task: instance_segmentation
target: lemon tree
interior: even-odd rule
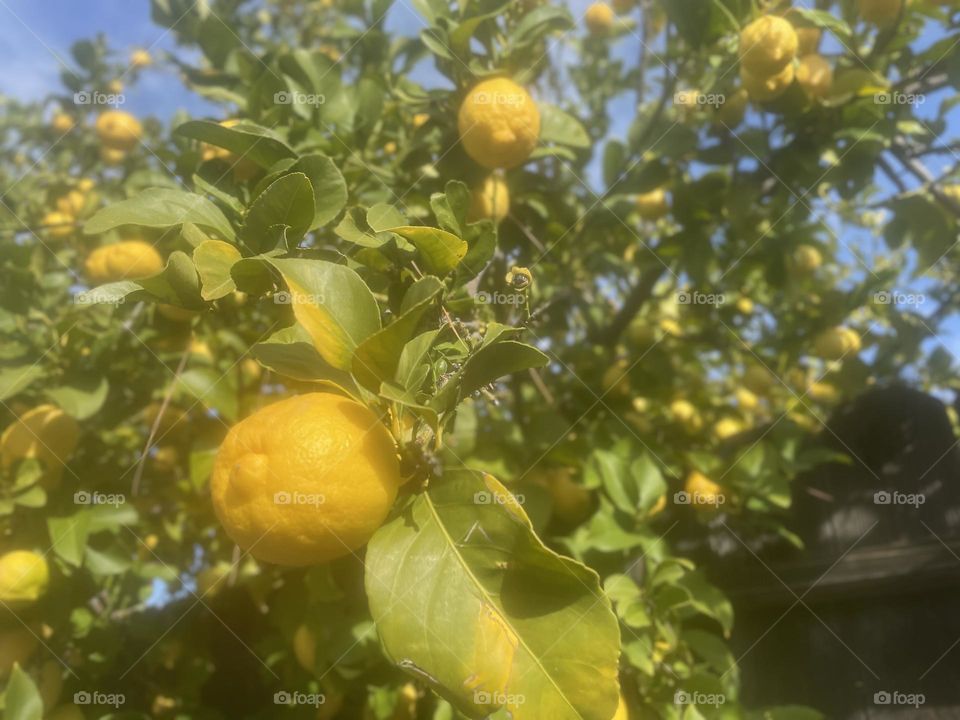
[[[868,388],[898,381],[942,393],[957,371],[946,337],[957,308],[955,266],[960,192],[949,119],[960,74],[955,4],[872,0],[816,3],[675,0],[568,5],[548,2],[304,1],[152,0],[151,17],[183,52],[119,51],[104,37],[74,45],[62,88],[38,105],[5,98],[0,137],[0,348],[0,680],[5,716],[22,719],[102,717],[452,719],[817,718],[831,708],[757,707],[741,691],[733,605],[689,554],[710,534],[799,548],[789,517],[793,477],[834,456],[815,442],[834,408]],[[207,117],[174,116],[168,122],[76,98],[113,94],[160,68],[180,72],[185,88],[221,109]],[[389,21],[397,13],[416,14],[419,33],[397,34]]]

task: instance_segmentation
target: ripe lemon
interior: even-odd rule
[[[960,185],[953,184],[951,185],[946,185],[942,187],[943,194],[956,202],[960,203]]]
[[[56,210],[47,213],[41,220],[41,225],[44,225],[43,233],[52,239],[63,239],[69,237],[75,233],[75,219],[72,215]]]
[[[148,243],[137,240],[128,240],[97,248],[86,258],[85,271],[90,281],[99,284],[124,280],[132,280],[158,274],[164,267],[163,260],[155,248]]]
[[[469,221],[475,221],[483,219],[492,219],[495,223],[499,223],[507,216],[510,206],[510,199],[509,190],[505,181],[496,175],[489,175],[480,186],[474,188],[471,193],[471,204],[468,215]]]
[[[656,220],[665,216],[669,211],[669,202],[664,188],[658,188],[649,192],[638,194],[635,199],[635,203],[639,214],[644,220]]]
[[[343,556],[364,545],[384,521],[396,497],[401,480],[395,444],[386,429],[369,409],[354,401],[328,393],[312,393],[289,398],[263,408],[231,428],[216,457],[211,483],[214,509],[231,539],[258,559],[279,564],[297,566],[321,563]]]
[[[316,639],[314,634],[308,626],[304,624],[299,626],[294,633],[292,640],[292,646],[294,655],[297,661],[303,668],[309,672],[314,672],[316,665]]]
[[[57,132],[61,134],[66,134],[76,126],[76,123],[72,116],[62,112],[56,112],[51,119],[51,127]]]
[[[127,152],[126,150],[107,147],[101,147],[99,153],[101,161],[108,166],[113,166],[122,164],[127,159]]]
[[[46,559],[39,554],[29,551],[11,551],[0,557],[0,601],[7,603],[28,603],[36,601],[45,594],[49,583],[49,570]]]
[[[816,27],[794,27],[798,38],[798,43],[797,54],[802,57],[809,54],[813,54],[817,52],[822,36],[822,32],[820,28]]]
[[[715,118],[719,122],[729,127],[734,127],[740,124],[743,120],[745,116],[749,96],[746,90],[742,88],[738,88],[731,94],[725,97],[723,103],[717,107]]]
[[[713,432],[715,437],[720,440],[725,440],[742,432],[743,428],[742,424],[737,420],[733,418],[723,418],[714,425]]]
[[[802,57],[796,70],[796,81],[810,98],[815,99],[823,98],[830,92],[833,82],[833,71],[831,65],[821,56],[817,54],[812,54]]]
[[[96,121],[96,131],[102,145],[110,149],[128,151],[136,147],[142,135],[143,130],[140,122],[131,114],[117,110],[110,110],[101,114]]]
[[[736,300],[735,305],[737,312],[744,315],[749,315],[753,313],[755,308],[754,302],[748,297],[741,296]]]
[[[629,714],[628,707],[622,693],[621,693],[619,697],[618,705],[615,713],[611,720],[629,720]]]
[[[458,112],[458,130],[466,152],[471,158],[484,167],[491,169],[515,167],[525,162],[536,146],[540,131],[540,114],[535,102],[525,89],[505,77],[481,81],[465,97]]]
[[[11,671],[16,662],[22,666],[27,663],[36,651],[39,644],[37,636],[26,628],[20,627],[9,631],[0,632],[0,679],[5,678]]]
[[[810,273],[819,268],[822,263],[822,256],[818,249],[813,246],[804,244],[798,246],[795,250],[792,257],[796,269],[802,273]]]
[[[609,33],[612,27],[615,17],[613,8],[605,2],[595,2],[587,8],[584,18],[589,33],[594,36],[603,36]]]
[[[132,68],[142,68],[150,66],[152,63],[152,56],[146,49],[139,49],[132,52],[130,58],[130,64]]]
[[[76,216],[80,215],[86,204],[86,196],[79,190],[70,190],[63,196],[57,199],[56,204],[57,210],[65,215]]]
[[[810,384],[807,390],[807,394],[815,400],[826,403],[834,403],[838,401],[840,397],[840,392],[837,387],[829,383],[821,382],[815,382]]]
[[[418,129],[424,125],[429,121],[430,117],[429,113],[418,113],[413,116],[412,120],[412,124],[415,129]]]
[[[592,513],[592,493],[573,479],[574,472],[572,468],[564,467],[556,468],[542,468],[535,471],[533,478],[533,482],[546,487],[551,496],[553,509],[553,516],[563,524],[571,526],[579,524]]]
[[[735,392],[735,397],[739,406],[744,410],[749,411],[755,410],[759,405],[759,398],[751,391],[745,388],[737,388]]]
[[[740,73],[742,85],[747,91],[751,100],[755,102],[762,103],[773,101],[785,93],[792,83],[795,77],[795,69],[792,64],[788,64],[782,70],[775,74],[767,76],[755,75],[745,67],[741,66]]]
[[[741,32],[739,50],[741,65],[753,76],[766,77],[778,74],[793,61],[797,52],[799,41],[793,25],[783,18],[766,14],[746,26]]]
[[[685,482],[684,488],[691,498],[691,504],[698,508],[712,509],[717,507],[722,502],[723,488],[698,471],[692,471],[688,476]]]
[[[881,27],[892,24],[900,15],[903,3],[902,0],[858,0],[857,4],[859,13],[865,21]]]
[[[683,426],[689,432],[697,432],[702,426],[702,419],[694,405],[686,400],[678,399],[671,402],[668,409],[669,414],[673,421]]]
[[[838,360],[849,354],[856,354],[861,349],[861,343],[859,335],[851,329],[842,326],[838,326],[824,331],[816,338],[814,346],[815,351],[820,357],[830,360]]]
[[[44,472],[40,483],[46,487],[54,487],[61,477],[65,462],[76,448],[79,436],[79,428],[75,420],[59,408],[51,404],[43,404],[24,413],[0,435],[0,462],[4,468],[8,468],[18,461],[25,459],[37,459],[44,464]]]

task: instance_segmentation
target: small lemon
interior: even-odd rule
[[[76,222],[73,216],[57,210],[46,213],[41,220],[41,225],[44,226],[42,232],[52,239],[63,239],[72,236],[76,229]]]
[[[412,120],[412,124],[415,129],[418,129],[424,125],[429,121],[430,117],[428,113],[418,113],[413,116]]]
[[[738,313],[745,315],[749,315],[754,312],[755,306],[752,300],[747,297],[740,297],[736,300],[735,307]]]
[[[669,202],[664,188],[658,188],[651,191],[638,194],[635,199],[635,203],[640,217],[646,220],[657,220],[665,216],[669,211]]]
[[[135,240],[128,240],[97,248],[86,259],[85,270],[90,281],[99,284],[124,280],[131,280],[151,276],[163,270],[164,265],[162,257],[152,245],[143,241]]]
[[[816,53],[819,47],[822,36],[822,30],[818,27],[803,26],[795,28],[798,39],[797,55],[801,57],[810,54]]]
[[[13,603],[31,603],[42,597],[46,592],[49,582],[49,569],[46,559],[39,554],[29,551],[11,551],[0,557],[0,601],[8,604]]]
[[[137,49],[130,54],[130,65],[134,68],[144,68],[152,65],[153,60],[151,54],[146,49]]]
[[[821,266],[822,262],[822,257],[820,251],[814,246],[805,244],[797,246],[792,256],[795,267],[800,272],[806,274],[813,272]]]
[[[117,110],[107,110],[98,117],[95,125],[98,136],[102,144],[106,147],[116,150],[128,151],[136,147],[142,135],[143,130],[140,122],[132,114]]]
[[[86,195],[78,189],[68,191],[67,193],[56,200],[56,206],[58,211],[64,214],[76,217],[81,214],[86,205]]]
[[[860,351],[861,344],[859,335],[850,329],[842,326],[837,326],[824,331],[814,340],[814,351],[821,357],[828,360],[838,360],[849,354],[855,354]]]
[[[811,99],[820,99],[829,94],[833,83],[833,71],[831,65],[821,56],[817,54],[812,54],[802,57],[796,70],[796,81]]]
[[[128,154],[126,150],[113,148],[104,146],[100,148],[99,155],[104,164],[111,166],[121,165],[126,159]]]
[[[314,672],[316,665],[316,654],[317,644],[315,635],[307,625],[303,624],[296,629],[292,639],[292,646],[294,655],[298,663],[308,672]]]
[[[840,397],[840,392],[837,387],[829,383],[821,382],[815,382],[810,384],[807,390],[807,394],[816,401],[827,403],[834,403],[838,401]]]
[[[61,134],[65,134],[71,131],[76,125],[76,123],[72,116],[62,112],[56,112],[51,119],[51,127],[57,132]]]
[[[458,130],[466,152],[474,160],[481,165],[490,169],[515,167],[524,163],[536,146],[540,131],[540,114],[536,104],[524,88],[505,78],[497,78],[479,82],[464,98],[458,113]]]
[[[792,64],[788,64],[782,70],[775,74],[767,76],[755,75],[745,67],[741,67],[740,71],[741,81],[751,100],[760,103],[771,102],[784,94],[793,82],[795,75],[795,69]]]
[[[737,388],[735,391],[735,397],[738,404],[743,410],[750,411],[755,410],[759,405],[759,398],[751,391],[745,388]]]
[[[692,471],[688,476],[685,482],[684,489],[690,497],[691,504],[700,509],[714,509],[723,502],[723,488],[698,471]]]
[[[615,17],[613,8],[605,2],[595,2],[587,8],[584,18],[589,33],[594,36],[603,36],[609,33],[613,25]]]
[[[72,417],[59,408],[51,404],[42,404],[24,413],[4,431],[0,439],[0,461],[4,468],[8,468],[18,461],[26,459],[37,459],[44,464],[44,473],[41,479],[41,484],[46,487],[52,487],[57,484],[62,474],[66,461],[76,448],[80,432],[78,424]]]
[[[733,418],[723,418],[716,423],[713,428],[713,433],[716,438],[720,440],[725,440],[742,432],[743,428],[742,424],[737,420]]]
[[[480,186],[474,188],[471,193],[471,203],[467,218],[472,222],[484,219],[491,219],[498,224],[507,216],[510,208],[510,196],[508,187],[504,179],[496,175],[489,175]]]
[[[396,445],[376,415],[362,404],[330,393],[310,393],[289,398],[262,408],[230,429],[216,456],[211,483],[214,510],[230,537],[257,559],[284,565],[299,566],[325,562],[348,554],[364,545],[387,517],[401,484]]]
[[[771,15],[764,15],[746,26],[741,33],[739,47],[741,65],[753,76],[766,77],[778,74],[793,61],[797,52],[799,41],[793,25],[784,18]]]
[[[747,92],[744,88],[737,88],[734,92],[724,98],[724,102],[717,107],[715,118],[719,122],[729,127],[735,127],[741,123],[745,117],[749,96]]]

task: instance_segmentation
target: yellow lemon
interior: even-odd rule
[[[805,274],[813,272],[821,266],[822,262],[822,256],[818,249],[813,246],[804,244],[798,246],[794,251],[792,256],[794,265],[798,271]]]
[[[714,425],[713,432],[714,436],[721,441],[729,438],[742,432],[743,428],[742,424],[737,420],[733,418],[723,418]]]
[[[797,52],[799,41],[793,25],[784,18],[771,15],[765,15],[752,22],[743,29],[740,37],[739,50],[741,65],[752,75],[758,77],[766,77],[778,74],[793,61]]]
[[[25,665],[35,653],[39,644],[39,640],[35,634],[26,628],[20,627],[12,630],[0,632],[0,679],[5,678],[11,671],[15,663]]]
[[[96,185],[95,180],[88,178],[83,178],[78,181],[76,186],[78,191],[82,193],[88,193],[94,189]]]
[[[383,147],[385,153],[389,155],[395,154],[397,150],[397,146],[396,142],[392,141],[388,141]]]
[[[611,720],[629,720],[629,712],[628,707],[622,693],[621,693],[619,697],[618,705],[615,713]],[[665,496],[664,501],[665,503]]]
[[[817,52],[822,36],[821,28],[804,26],[805,27],[794,27],[798,38],[797,55],[803,56]]]
[[[902,0],[858,0],[857,5],[859,13],[865,21],[881,27],[892,24],[899,16],[901,12],[903,4]]]
[[[294,655],[297,661],[303,668],[309,672],[314,672],[316,665],[316,649],[317,645],[315,635],[307,625],[303,624],[298,627],[295,632],[292,639],[292,646]]]
[[[960,203],[960,185],[952,184],[954,185],[949,185],[943,186],[942,190],[943,194],[950,198],[956,202]]]
[[[77,216],[81,214],[86,204],[86,198],[83,192],[79,190],[72,190],[63,196],[57,199],[56,204],[57,210],[64,214],[72,216]]]
[[[104,146],[100,148],[99,155],[104,164],[110,166],[121,165],[126,159],[128,154],[126,150],[113,148]]]
[[[136,147],[142,135],[143,130],[140,122],[132,114],[117,110],[110,110],[100,114],[96,122],[96,131],[102,145],[111,149],[128,151]]]
[[[401,484],[396,445],[375,414],[362,404],[329,393],[311,393],[289,398],[263,408],[231,428],[217,454],[211,484],[214,509],[229,536],[257,559],[284,565],[301,566],[328,561],[348,554],[364,545],[387,517]]]
[[[749,96],[746,90],[742,88],[737,88],[734,92],[729,95],[724,97],[724,102],[717,107],[715,118],[719,122],[729,127],[734,127],[740,124],[743,120],[745,116]]]
[[[816,338],[814,346],[815,351],[820,357],[830,360],[838,360],[849,354],[856,354],[861,348],[860,336],[854,331],[846,327],[838,326],[824,331]]]
[[[611,30],[615,17],[613,8],[605,2],[595,2],[587,8],[584,18],[587,28],[590,34],[596,36],[604,36]]]
[[[56,112],[51,119],[51,127],[57,132],[61,134],[66,134],[76,126],[76,123],[72,116],[62,112]]]
[[[36,601],[45,594],[49,583],[49,569],[46,559],[39,554],[29,551],[11,551],[0,557],[0,601],[7,603],[28,603]]]
[[[539,469],[535,472],[533,481],[546,487],[551,496],[553,508],[553,516],[565,525],[577,525],[587,518],[592,513],[592,493],[574,480],[574,470],[568,467]]]
[[[130,62],[131,67],[136,68],[142,68],[150,66],[152,63],[152,56],[146,49],[137,49],[131,53]]]
[[[815,400],[826,403],[834,403],[838,401],[840,397],[840,393],[837,387],[831,384],[823,382],[813,382],[807,389],[807,394]]]
[[[8,468],[18,461],[25,459],[36,459],[44,464],[44,474],[41,479],[41,484],[47,487],[56,485],[62,474],[65,462],[76,448],[79,437],[79,427],[74,419],[59,408],[50,404],[43,404],[24,413],[0,435],[0,461],[4,468]]]
[[[714,509],[724,502],[723,493],[723,488],[698,471],[692,471],[688,476],[685,482],[684,488],[690,499],[690,504],[703,509]]]
[[[72,215],[56,210],[47,213],[41,220],[41,225],[44,226],[42,232],[52,239],[63,239],[69,237],[74,234],[76,227],[75,219]]]
[[[458,113],[458,130],[466,152],[474,160],[481,165],[490,169],[515,167],[524,163],[536,146],[540,131],[540,114],[535,102],[525,89],[507,78],[497,78],[479,82],[464,98]]]
[[[745,388],[737,388],[735,391],[735,397],[739,406],[744,410],[749,411],[755,410],[759,405],[759,398],[751,391]]]
[[[118,79],[114,79],[108,83],[107,88],[110,93],[115,94],[119,94],[123,93],[124,86],[122,81]]]
[[[697,432],[702,426],[702,420],[695,406],[687,400],[678,399],[671,402],[668,409],[669,414],[673,421],[683,426],[688,432]]]
[[[823,98],[830,92],[833,82],[833,71],[831,65],[821,56],[817,54],[812,54],[802,57],[796,70],[796,81],[810,98],[815,99]]]
[[[665,216],[669,211],[669,202],[664,188],[658,188],[645,193],[640,193],[635,197],[635,202],[639,215],[646,220],[656,220]]]
[[[247,386],[258,384],[261,378],[263,370],[262,366],[255,360],[251,358],[247,358],[241,361],[240,367],[241,377],[244,385]]]
[[[749,71],[745,67],[741,67],[740,73],[742,85],[747,91],[751,100],[760,103],[773,101],[785,93],[792,83],[795,77],[795,67],[791,64],[786,66],[776,74],[768,76],[755,75]]]
[[[168,445],[157,448],[152,457],[153,465],[156,469],[162,472],[170,472],[176,468],[179,461],[179,453],[176,447]]]
[[[137,240],[128,240],[97,248],[86,258],[85,271],[90,281],[99,284],[124,280],[132,280],[150,276],[161,272],[164,266],[163,259],[154,247],[148,243]]]
[[[752,314],[755,308],[753,301],[749,298],[745,297],[739,297],[735,303],[735,307],[738,312],[744,315]]]
[[[428,113],[418,113],[413,116],[412,120],[412,124],[415,129],[418,129],[424,125],[428,122],[430,117]]]
[[[475,221],[483,219],[491,219],[496,223],[502,221],[509,212],[510,204],[510,195],[506,182],[501,178],[495,175],[489,175],[480,186],[474,188],[471,193],[471,204],[468,215],[469,221]]]

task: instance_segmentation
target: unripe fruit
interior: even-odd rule
[[[859,335],[854,331],[844,326],[837,326],[821,333],[816,339],[814,345],[815,352],[821,357],[828,360],[839,360],[849,354],[857,354],[861,348],[861,341]]]

